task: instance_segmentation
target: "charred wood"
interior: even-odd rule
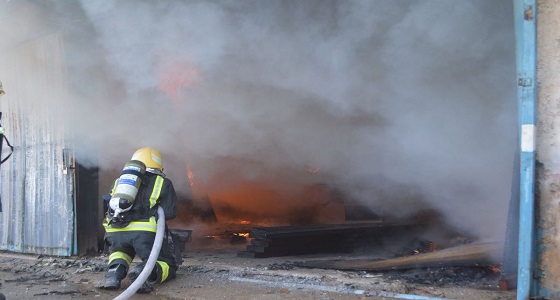
[[[420,223],[371,223],[364,223],[334,224],[322,225],[290,226],[262,227],[253,227],[250,233],[251,243],[247,246],[245,251],[238,253],[238,257],[250,257],[254,258],[321,253],[346,253],[351,252],[360,245],[366,243],[379,242],[383,236],[392,235],[422,229],[428,224]]]
[[[502,243],[498,242],[488,242],[484,243],[476,243],[425,253],[383,260],[360,259],[352,260],[331,260],[303,262],[298,265],[301,267],[344,270],[365,271],[377,271],[400,270],[434,267],[484,266],[490,266],[495,263],[493,256],[501,250]]]

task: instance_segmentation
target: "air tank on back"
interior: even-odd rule
[[[142,161],[136,160],[130,160],[124,167],[118,180],[109,203],[109,206],[114,212],[111,218],[116,219],[121,214],[131,209],[146,171],[146,166]]]

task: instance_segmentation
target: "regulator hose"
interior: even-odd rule
[[[136,293],[136,292],[148,278],[152,271],[154,267],[158,257],[161,249],[164,236],[165,228],[165,217],[163,209],[160,207],[158,207],[158,218],[156,234],[153,246],[146,264],[142,271],[135,281],[124,291],[113,300],[125,300],[129,298]]]

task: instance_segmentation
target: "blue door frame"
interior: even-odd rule
[[[536,0],[514,0],[514,14],[516,45],[516,57],[518,86],[517,90],[518,98],[520,149],[520,207],[519,230],[518,274],[517,299],[528,300],[530,296],[536,295],[537,283],[533,277],[536,265],[535,240],[535,201],[534,197],[535,181],[535,161],[536,109],[536,26],[537,9]]]

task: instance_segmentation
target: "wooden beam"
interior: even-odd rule
[[[458,246],[437,251],[409,256],[383,260],[360,259],[354,260],[330,260],[310,261],[298,263],[300,267],[346,270],[367,271],[381,271],[401,269],[409,269],[430,267],[451,266],[466,266],[489,265],[496,264],[493,258],[502,251],[503,242],[486,242],[484,243],[476,243]]]

